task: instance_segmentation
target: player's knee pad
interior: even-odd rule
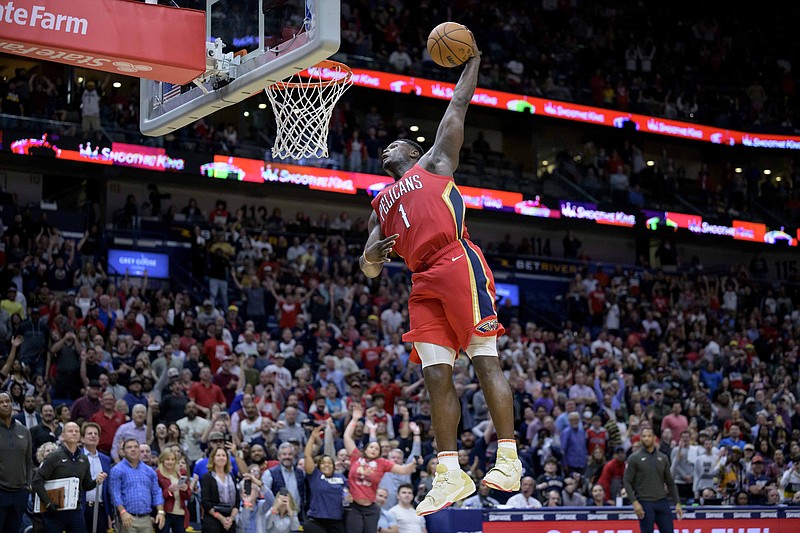
[[[451,348],[435,344],[423,342],[414,342],[414,346],[421,360],[423,369],[429,366],[440,364],[447,364],[452,367],[456,357],[456,352]]]
[[[497,346],[497,340],[496,335],[484,337],[483,336],[473,335],[466,349],[466,353],[471,359],[477,356],[491,356],[498,357]]]

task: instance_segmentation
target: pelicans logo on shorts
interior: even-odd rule
[[[496,318],[492,318],[485,321],[475,326],[476,330],[482,333],[489,333],[498,330],[499,328],[498,320]]]

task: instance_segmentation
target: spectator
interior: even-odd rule
[[[211,407],[215,404],[225,404],[226,399],[222,390],[218,385],[212,383],[212,372],[210,368],[205,367],[200,370],[199,381],[193,384],[189,391],[189,399],[193,402],[195,407],[204,418],[208,418],[211,413]]]
[[[690,435],[688,430],[681,431],[678,445],[671,449],[671,472],[677,486],[679,495],[682,501],[686,501],[693,498],[693,480],[695,469],[695,463],[690,458]]]
[[[97,424],[100,429],[100,439],[97,445],[98,450],[103,453],[109,455],[111,454],[114,438],[119,427],[126,422],[126,417],[122,414],[115,410],[115,402],[114,393],[107,391],[102,393],[100,401],[100,409],[89,418],[90,422]]]
[[[145,424],[145,420],[147,416],[147,407],[142,404],[136,404],[131,411],[131,420],[119,426],[115,434],[113,444],[111,450],[111,457],[114,462],[118,462],[122,459],[121,448],[124,442],[132,439],[142,444],[147,442],[147,435],[148,429]],[[136,455],[131,455],[137,463],[141,457],[138,451]]]
[[[565,471],[569,474],[576,472],[582,473],[587,465],[587,459],[588,455],[587,451],[585,431],[579,427],[580,419],[580,415],[577,411],[569,412],[568,420],[570,425],[561,433],[561,446],[564,459],[563,460]]]
[[[375,502],[376,498],[375,494],[382,477],[387,472],[398,474],[411,474],[416,468],[416,463],[398,465],[380,456],[380,448],[377,442],[372,442],[366,446],[363,453],[356,447],[353,435],[356,423],[364,416],[360,405],[353,406],[352,418],[344,433],[344,442],[345,448],[350,456],[349,483],[353,500],[350,510],[346,517],[346,531],[355,533],[375,531],[380,517],[380,509]]]
[[[278,449],[278,458],[279,464],[267,470],[262,477],[263,489],[270,499],[278,494],[282,489],[286,489],[292,497],[292,501],[296,503],[298,509],[304,509],[308,498],[305,471],[295,466],[296,452],[295,446],[288,441],[281,443]]]
[[[614,454],[611,460],[607,462],[603,468],[598,480],[597,484],[603,487],[604,494],[614,497],[621,491],[625,467],[626,456],[624,447],[618,445],[614,450]]]
[[[534,478],[526,476],[521,479],[520,486],[520,492],[512,496],[508,499],[507,504],[510,508],[517,508],[521,509],[526,508],[538,508],[542,507],[542,503],[533,496],[535,484]]]
[[[101,405],[99,397],[101,391],[101,387],[98,380],[91,380],[88,384],[85,395],[75,401],[71,408],[71,412],[72,420],[78,424],[79,426],[93,417],[97,412],[101,410]]]
[[[13,417],[14,419],[26,426],[31,433],[41,422],[41,416],[36,409],[36,398],[32,395],[26,395],[24,399],[21,412]]]
[[[412,504],[414,498],[413,487],[409,484],[403,484],[398,488],[397,495],[397,504],[390,509],[389,513],[393,515],[397,521],[398,527],[400,533],[426,533],[425,519],[417,514]]]
[[[164,499],[165,522],[164,530],[173,533],[183,533],[188,526],[190,515],[188,506],[192,491],[185,471],[180,471],[175,453],[170,450],[166,450],[159,454],[156,472],[159,486],[162,491]]]
[[[560,491],[554,489],[547,493],[547,499],[544,507],[561,507],[561,496]]]
[[[81,95],[81,102],[80,106],[82,121],[82,127],[85,136],[89,132],[101,129],[100,110],[101,96],[98,91],[98,87],[95,81],[90,80],[86,84],[85,88]],[[103,88],[101,83],[100,89]]]
[[[140,461],[140,454],[139,443],[136,439],[128,438],[121,444],[124,458],[112,468],[109,478],[111,487],[112,500],[116,506],[120,524],[120,533],[133,533],[139,531],[149,531],[153,524],[151,516],[154,506],[157,510],[155,521],[156,527],[164,528],[164,498],[158,483],[158,477],[153,469]]]
[[[564,488],[561,494],[562,501],[564,507],[582,507],[586,505],[587,501],[585,496],[578,492],[578,483],[576,479],[572,478],[568,478],[564,480]]]
[[[320,455],[314,458],[314,447],[323,448],[322,438],[323,426],[317,426],[313,431],[305,447],[304,460],[304,468],[308,484],[309,504],[308,517],[304,524],[304,531],[311,533],[322,533],[326,531],[334,533],[344,533],[344,510],[343,505],[349,497],[346,478],[341,474],[335,473],[335,459],[328,455]],[[328,423],[325,437],[328,444],[333,444],[333,425]]]
[[[490,495],[491,488],[484,484],[480,483],[476,494],[468,498],[463,501],[462,508],[471,509],[491,509],[498,508],[500,505],[499,501],[492,497]]]
[[[379,487],[376,491],[375,502],[380,510],[380,517],[378,521],[377,531],[381,533],[399,533],[399,527],[396,518],[387,510],[382,509],[387,496],[387,489]]]
[[[113,513],[109,483],[105,483],[92,490],[85,493],[86,503],[84,510],[84,521],[86,525],[86,531],[92,533],[101,533],[106,532],[111,524]],[[97,479],[100,473],[110,474],[112,463],[109,456],[99,451],[97,447],[100,441],[101,427],[94,423],[88,422],[83,425],[81,429],[83,452],[89,462],[90,477]],[[98,507],[98,518],[95,529],[94,513],[95,507]]]
[[[602,485],[598,484],[594,484],[591,489],[591,498],[587,505],[588,506],[600,507],[613,506],[614,502],[610,501],[606,496],[605,490]]]
[[[389,56],[388,60],[396,72],[403,73],[407,73],[413,64],[413,62],[407,51],[405,46],[401,43],[398,43],[396,48]]]
[[[41,420],[39,424],[30,431],[32,442],[32,449],[38,450],[44,444],[48,442],[55,443],[60,432],[60,428],[55,416],[55,411],[52,405],[46,404],[41,407]]]
[[[284,488],[277,493],[270,513],[268,513],[264,529],[265,533],[288,533],[300,529],[300,523],[298,517],[298,507],[288,490]]]
[[[201,477],[201,491],[202,505],[204,512],[202,526],[204,532],[221,533],[230,529],[235,522],[241,501],[239,493],[236,489],[236,483],[231,471],[231,462],[228,452],[222,447],[215,447],[210,455],[211,465],[207,472]]]

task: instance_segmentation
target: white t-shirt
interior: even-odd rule
[[[257,436],[260,431],[261,426],[263,417],[259,416],[252,422],[245,418],[239,421],[239,428],[242,434],[242,438],[244,442],[250,443],[255,436]]]
[[[200,437],[206,430],[210,423],[206,418],[197,417],[193,420],[189,420],[188,416],[178,420],[177,424],[181,431],[182,438],[187,456],[191,461],[195,461],[203,457],[203,452],[200,446]]]
[[[397,524],[399,529],[399,533],[420,533],[426,531],[425,526],[426,523],[424,517],[418,516],[415,509],[412,506],[406,509],[397,504],[390,509],[389,512],[397,520]]]
[[[530,497],[525,497],[522,493],[518,493],[513,496],[508,500],[506,504],[508,508],[541,508],[542,506],[541,502],[536,498],[532,496]]]
[[[290,371],[286,368],[275,364],[272,364],[267,366],[264,370],[269,374],[276,374],[276,384],[283,390],[288,390],[291,386],[293,378]]]

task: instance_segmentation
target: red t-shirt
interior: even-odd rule
[[[112,418],[107,417],[102,409],[93,415],[89,420],[99,425],[101,429],[97,449],[104,453],[109,454],[113,444],[113,440],[117,430],[126,420],[125,415],[114,410]]]
[[[606,296],[604,290],[597,289],[591,293],[589,297],[591,308],[593,314],[598,314],[602,313],[605,307]]]
[[[208,360],[212,375],[215,375],[221,364],[221,358],[231,354],[230,347],[224,341],[211,338],[204,342],[203,349],[204,355]]]
[[[189,398],[199,405],[205,408],[210,408],[213,403],[226,403],[226,399],[221,388],[213,383],[212,383],[207,387],[201,382],[197,382],[189,389]]]
[[[396,384],[391,382],[388,386],[384,386],[382,383],[378,383],[367,389],[367,394],[373,395],[377,393],[380,393],[384,395],[385,401],[384,408],[390,415],[394,415],[394,403],[396,398],[402,395],[402,389]]]
[[[297,303],[292,303],[285,301],[280,304],[281,316],[279,322],[279,326],[281,329],[288,328],[294,328],[297,323],[297,317],[301,310],[301,306]]]
[[[354,500],[363,500],[374,502],[378,486],[385,473],[390,471],[395,464],[394,462],[380,457],[371,461],[367,461],[362,455],[360,451],[356,449],[351,455],[351,462],[348,479],[351,495]]]
[[[368,371],[373,379],[375,378],[376,370],[380,362],[383,349],[381,346],[376,346],[361,350],[361,356],[364,369]]]

